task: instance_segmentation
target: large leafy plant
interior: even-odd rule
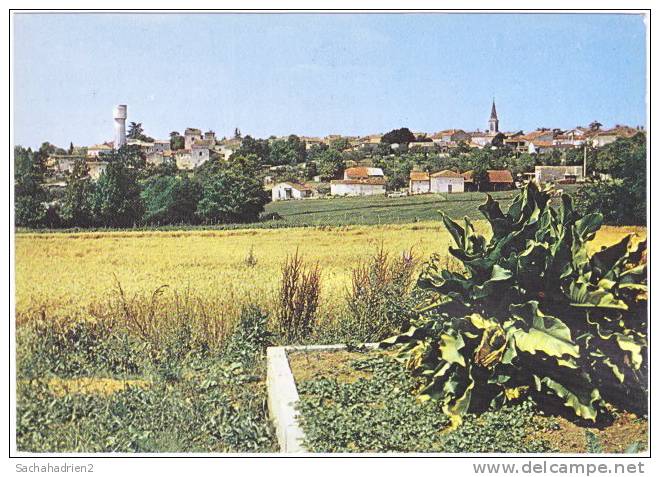
[[[551,191],[530,183],[521,190],[505,214],[490,196],[480,208],[493,229],[490,241],[475,231],[473,224],[466,217],[464,227],[443,214],[443,221],[457,246],[449,252],[464,264],[461,273],[444,269],[439,255],[433,256],[422,273],[418,285],[429,292],[430,300],[419,308],[420,315],[407,332],[384,341],[383,345],[403,344],[398,355],[412,371],[425,378],[420,398],[441,400],[444,412],[458,420],[467,412],[475,412],[529,395],[542,404],[562,404],[578,418],[594,420],[613,405],[642,413],[646,410],[647,369],[646,350],[647,311],[646,242],[632,246],[632,234],[590,255],[587,246],[603,223],[601,214],[589,214],[581,217],[573,210],[571,198],[563,194],[558,206],[551,206]]]

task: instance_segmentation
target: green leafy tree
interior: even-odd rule
[[[122,228],[133,226],[141,221],[143,210],[143,206],[140,195],[140,188],[136,178],[136,171],[131,169],[125,162],[118,160],[112,160],[108,165],[97,181],[92,200],[92,209],[96,222],[101,226]]]
[[[262,139],[256,139],[247,134],[242,140],[240,146],[233,154],[233,156],[237,156],[246,157],[252,155],[256,156],[261,164],[267,164],[270,158],[270,145],[268,140]]]
[[[170,148],[174,151],[184,149],[185,145],[185,139],[184,137],[180,135],[178,131],[172,131],[170,134]]]
[[[415,135],[407,128],[401,128],[399,129],[395,129],[383,135],[381,139],[382,144],[407,144],[416,140]]]
[[[345,167],[345,163],[342,154],[337,150],[329,148],[319,153],[318,158],[319,165],[318,169],[321,176],[326,179],[333,179],[341,176]]]
[[[89,169],[85,160],[81,158],[74,163],[73,169],[67,178],[67,183],[61,207],[61,216],[63,223],[69,226],[86,227],[93,225],[94,219],[92,208],[94,192],[94,185],[89,174]]]
[[[612,178],[598,179],[580,188],[576,195],[576,208],[583,213],[596,211],[601,213],[607,223],[625,225],[646,225],[646,137],[642,132],[630,138],[619,139],[599,150],[595,158],[588,162],[588,168],[593,171],[608,174]]]
[[[153,176],[145,181],[141,195],[145,210],[143,220],[147,224],[159,225],[174,224],[194,224],[198,222],[198,218],[195,213],[202,194],[202,188],[198,181],[185,174],[179,175],[161,175]]]
[[[236,156],[231,158],[228,164],[220,164],[213,170],[208,172],[203,179],[202,197],[198,204],[196,214],[205,223],[236,223],[257,221],[259,214],[268,200],[268,194],[263,188],[262,182],[259,176],[259,162],[256,156]]]
[[[14,200],[15,222],[17,226],[28,227],[39,227],[45,225],[47,211],[45,203],[48,199],[47,191],[42,187],[45,168],[41,152],[33,152],[30,148],[26,149],[20,146],[15,146],[14,153],[15,174],[14,179]]]

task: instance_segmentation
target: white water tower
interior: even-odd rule
[[[125,124],[127,116],[127,105],[118,105],[113,109],[114,125],[115,133],[114,144],[114,148],[118,149],[126,144],[126,126]]]

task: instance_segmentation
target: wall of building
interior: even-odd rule
[[[576,176],[577,181],[583,181],[583,170],[582,166],[535,166],[535,181],[538,183],[555,182],[563,180],[566,175]]]
[[[432,193],[444,193],[449,192],[449,186],[451,185],[451,193],[464,192],[464,178],[442,177],[431,177],[431,186],[430,188]]]
[[[414,181],[410,180],[409,183],[409,190],[411,194],[421,194],[430,192],[430,181]]]
[[[363,184],[353,184],[331,183],[331,195],[337,195],[341,196],[346,195],[350,196],[371,195],[381,195],[385,194],[385,185]]]

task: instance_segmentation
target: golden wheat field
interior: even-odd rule
[[[229,231],[142,231],[37,234],[23,233],[16,234],[16,313],[19,320],[38,314],[47,317],[82,315],[94,307],[100,307],[116,298],[119,283],[127,296],[149,296],[158,286],[167,286],[165,293],[187,293],[206,303],[213,303],[230,315],[248,300],[271,310],[283,260],[297,249],[307,262],[319,264],[322,270],[321,314],[330,318],[343,298],[354,267],[371,256],[381,244],[389,253],[398,254],[412,248],[416,257],[422,261],[435,252],[447,256],[450,237],[440,222],[423,222],[414,224],[374,226],[350,226],[331,228],[252,229]],[[635,233],[640,239],[645,237],[646,229],[637,227],[605,227],[598,233],[591,250],[615,242],[628,233]],[[252,267],[245,263],[251,249],[256,262]],[[486,234],[486,222],[476,222],[477,229]]]

